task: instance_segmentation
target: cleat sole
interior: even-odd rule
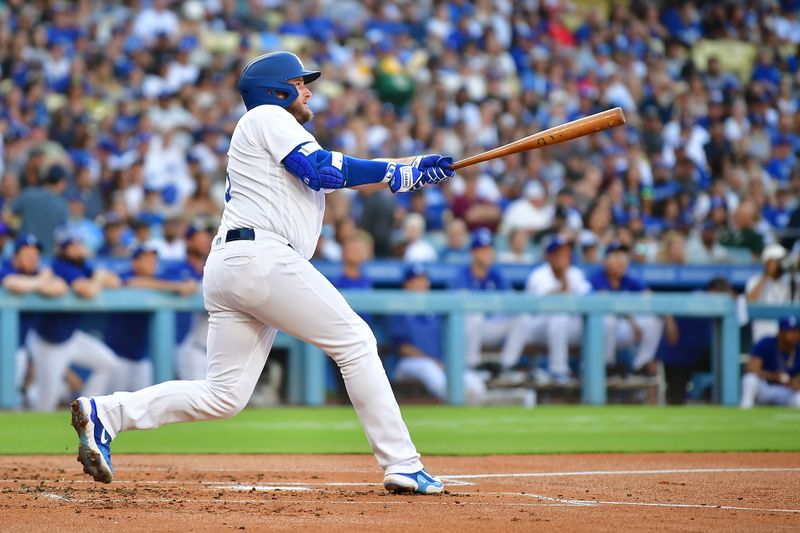
[[[84,473],[88,474],[96,481],[106,483],[111,483],[113,479],[113,473],[104,467],[101,454],[89,446],[86,437],[86,428],[90,419],[81,411],[79,400],[75,400],[71,405],[71,424],[78,434],[80,441],[77,458],[77,462],[82,463]]]

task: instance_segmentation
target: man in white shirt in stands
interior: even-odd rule
[[[522,229],[534,233],[541,231],[550,227],[554,218],[555,208],[548,200],[546,192],[542,184],[537,181],[531,181],[524,187],[523,196],[510,204],[503,215],[500,232],[504,234],[516,229]]]
[[[568,365],[569,345],[579,345],[582,335],[582,318],[580,314],[557,313],[551,314],[529,315],[509,335],[502,363],[504,367],[513,367],[517,363],[526,343],[546,344],[548,349],[548,373],[540,377],[538,381],[551,382],[560,385],[570,385],[575,382]],[[591,292],[591,286],[580,269],[572,265],[572,242],[563,236],[555,235],[545,247],[546,262],[532,271],[526,283],[526,292],[538,297],[554,294],[569,294],[580,296]]]

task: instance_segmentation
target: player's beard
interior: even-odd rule
[[[286,108],[294,117],[300,124],[304,124],[309,121],[313,118],[313,113],[307,105],[302,103],[298,97]]]

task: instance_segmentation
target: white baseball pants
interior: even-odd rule
[[[470,313],[465,318],[466,327],[466,362],[468,367],[475,367],[481,363],[482,348],[484,344],[498,345],[502,343],[504,351],[511,332],[517,328],[524,328],[526,321],[524,314],[510,315],[487,315],[483,313]]]
[[[280,330],[315,345],[331,357],[339,366],[349,395],[377,460],[386,473],[415,472],[423,468],[402,417],[377,351],[376,339],[369,328],[328,280],[280,237],[271,233],[256,230],[256,241],[233,241],[225,244],[223,231],[216,237],[204,271],[204,301],[209,314],[208,365],[205,380],[164,382],[135,392],[121,392],[95,399],[100,420],[112,437],[123,430],[155,428],[168,423],[229,417],[241,411],[248,401],[265,364],[276,334]]]
[[[641,334],[636,353],[632,364],[633,370],[638,370],[654,359],[663,331],[663,323],[659,317],[652,315],[643,315],[632,318]],[[604,337],[606,353],[606,365],[614,364],[616,360],[616,350],[622,347],[633,346],[637,344],[633,327],[628,318],[622,316],[610,315],[604,318],[605,333]]]
[[[92,370],[84,386],[82,393],[89,396],[107,393],[111,388],[119,363],[117,356],[100,340],[80,330],[76,330],[69,339],[61,343],[49,343],[33,332],[29,336],[29,345],[33,358],[35,395],[32,399],[32,409],[39,411],[52,411],[57,408],[61,397],[65,390],[64,377],[69,365],[74,364]]]
[[[583,321],[580,315],[560,314],[542,314],[538,315],[522,314],[511,329],[504,345],[501,356],[502,365],[508,368],[516,365],[527,343],[547,344],[549,371],[553,374],[565,375],[569,373],[569,345],[576,346],[581,343],[583,328]]]
[[[800,392],[784,385],[770,383],[763,379],[754,373],[746,373],[742,379],[742,389],[741,394],[740,407],[745,408],[751,408],[757,403],[767,405],[776,405],[800,408]]]
[[[446,399],[447,385],[447,380],[444,368],[434,360],[426,357],[401,357],[395,371],[395,381],[410,380],[421,382],[429,394],[442,401]],[[479,405],[485,397],[486,391],[486,385],[476,372],[467,369],[464,374],[464,384],[468,404]]]

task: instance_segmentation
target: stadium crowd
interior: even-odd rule
[[[185,262],[191,228],[215,228],[224,202],[226,154],[232,129],[245,110],[235,85],[241,68],[254,54],[289,48],[324,74],[312,87],[314,119],[308,126],[325,148],[373,158],[435,152],[460,158],[610,107],[623,107],[627,125],[568,143],[465,168],[451,182],[410,194],[364,193],[346,189],[330,194],[317,259],[346,262],[346,246],[356,237],[366,243],[365,257],[469,263],[475,230],[487,230],[500,262],[535,264],[547,260],[554,239],[572,242],[578,262],[602,264],[604,256],[623,249],[633,262],[683,264],[764,263],[765,274],[747,285],[750,300],[785,302],[783,268],[800,253],[800,2],[731,0],[712,3],[632,0],[603,7],[587,1],[413,1],[153,0],[107,1],[9,0],[0,7],[0,253],[7,262],[31,235],[48,261],[67,243],[80,240],[91,257],[137,260],[147,245],[164,261]]]
[[[588,2],[532,1],[377,2],[169,0],[114,2],[8,1],[0,10],[1,117],[0,198],[5,233],[34,233],[50,253],[55,229],[63,225],[82,234],[93,253],[129,256],[135,241],[167,235],[170,220],[217,219],[222,205],[227,140],[244,108],[235,87],[242,64],[261,51],[288,47],[325,73],[314,88],[314,134],[325,146],[361,156],[378,157],[436,151],[459,158],[615,105],[624,108],[629,123],[608,133],[466,169],[451,184],[412,195],[360,195],[346,190],[331,197],[321,258],[340,260],[341,239],[352,229],[365,228],[374,240],[375,256],[433,259],[447,253],[446,234],[460,232],[458,219],[470,229],[489,227],[502,249],[515,249],[518,260],[541,259],[540,239],[548,233],[569,232],[585,247],[588,260],[597,257],[591,248],[619,239],[634,250],[634,261],[681,263],[753,261],[767,244],[780,241],[790,249],[800,229],[800,184],[798,110],[800,79],[800,25],[797,2],[642,2],[618,3],[607,11]],[[415,245],[416,235],[431,246]]]

